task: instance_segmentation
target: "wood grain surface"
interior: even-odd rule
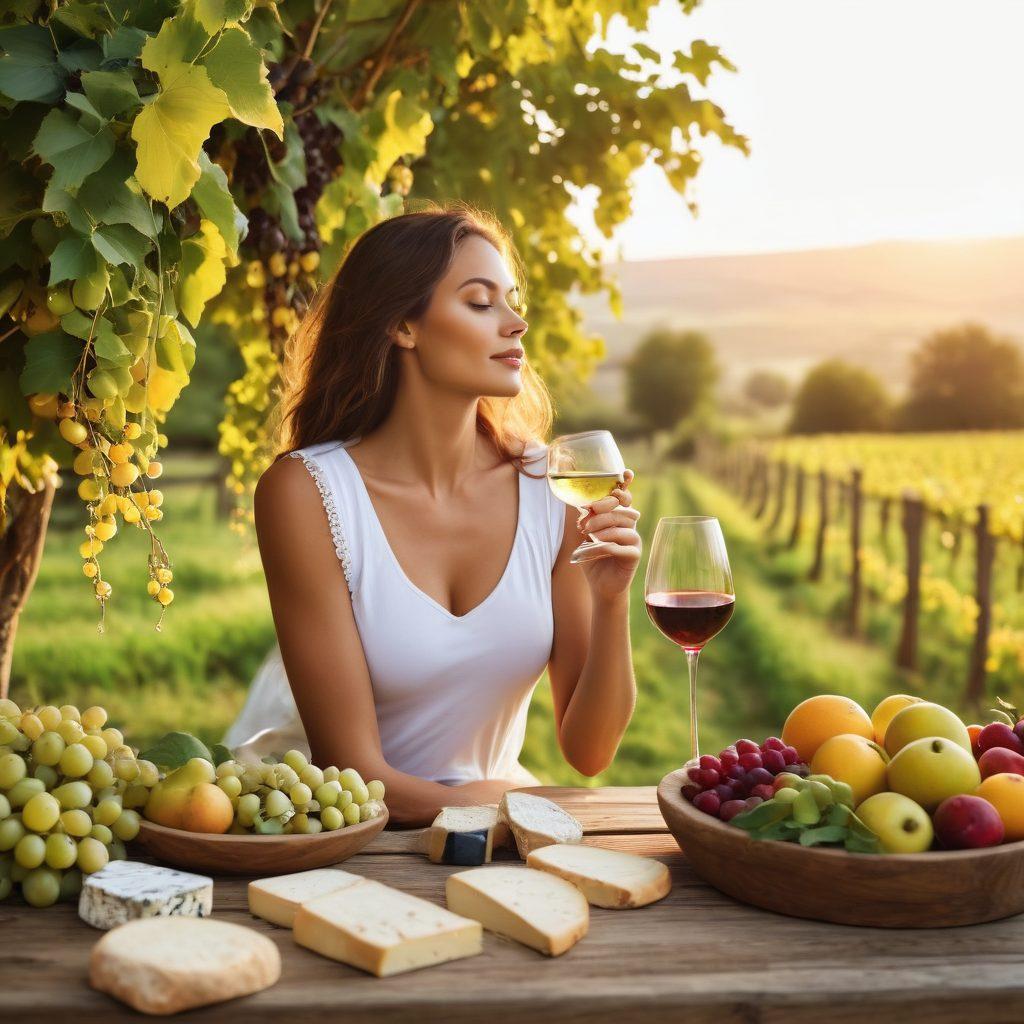
[[[619,808],[631,808],[629,822],[659,819],[654,788],[546,791],[583,820],[589,843],[655,856],[670,866],[674,889],[663,901],[632,911],[592,909],[589,935],[556,960],[485,932],[483,955],[381,980],[297,947],[289,932],[248,915],[245,878],[215,876],[214,913],[219,919],[243,924],[271,937],[282,953],[282,980],[262,993],[188,1013],[188,1022],[302,1021],[333,1018],[348,1024],[437,1021],[546,1024],[550,1022],[636,1022],[832,1024],[897,1021],[901,1024],[983,1024],[1024,1020],[1024,917],[965,928],[902,930],[849,927],[777,915],[733,901],[696,877],[663,824],[651,833],[611,832],[606,827]],[[86,984],[88,955],[101,933],[82,923],[70,904],[37,911],[10,900],[0,905],[0,1019],[7,1021],[116,1021],[142,1018]],[[431,864],[418,854],[374,852],[385,839],[401,833],[385,832],[344,867],[443,905],[445,877],[457,869]]]

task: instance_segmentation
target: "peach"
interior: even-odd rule
[[[1024,839],[1024,776],[1007,773],[1000,773],[989,777],[973,790],[973,794],[987,800],[995,807],[1004,824],[1006,841],[1014,841]]]

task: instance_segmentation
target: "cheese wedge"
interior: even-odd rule
[[[586,934],[589,924],[589,909],[586,899],[574,885],[554,875],[527,867],[494,865],[451,874],[446,881],[447,906],[454,912],[479,921],[489,930],[552,956],[561,955]]]
[[[430,862],[466,866],[476,866],[491,862],[493,849],[506,845],[508,841],[508,826],[499,818],[497,805],[443,807],[429,828],[424,830],[422,837],[422,848]]]
[[[87,923],[99,929],[108,930],[136,918],[164,916],[208,917],[212,910],[213,883],[211,878],[160,866],[125,860],[114,860],[100,870],[84,877],[78,905],[79,916]]]
[[[650,858],[591,846],[559,844],[532,851],[527,858],[527,866],[554,874],[568,881],[577,887],[591,904],[605,908],[616,909],[640,907],[661,899],[668,894],[671,888],[670,872],[665,864]]]
[[[512,791],[503,794],[498,813],[508,825],[514,838],[520,856],[524,861],[532,850],[558,843],[580,843],[584,832],[578,820],[551,801],[543,797]]]
[[[274,941],[250,928],[209,918],[170,916],[132,920],[105,933],[94,945],[89,960],[89,983],[96,989],[108,993],[144,1013],[165,1015],[257,992],[275,983],[280,978],[280,954]]]
[[[371,880],[367,880],[303,904],[294,917],[293,934],[296,942],[320,954],[382,977],[482,953],[482,930],[478,922],[457,915],[432,903]]]
[[[363,881],[363,877],[334,868],[324,868],[254,880],[248,884],[248,905],[251,913],[275,924],[291,928],[299,906],[306,902]]]

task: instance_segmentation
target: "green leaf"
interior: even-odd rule
[[[380,114],[384,123],[384,130],[379,137],[376,157],[367,169],[366,176],[367,180],[374,183],[380,182],[397,159],[404,155],[421,156],[425,150],[427,137],[433,129],[434,125],[430,114],[420,106],[416,100],[404,94],[402,88],[395,88],[385,97]]]
[[[216,744],[211,747],[211,752],[213,756],[213,762],[216,767],[223,763],[233,760],[234,756],[230,750],[222,744]]]
[[[273,164],[273,177],[286,185],[294,191],[304,186],[307,179],[307,172],[304,148],[301,136],[293,122],[290,119],[285,129],[285,136],[286,152],[284,158],[278,163]]]
[[[260,52],[242,28],[225,29],[211,53],[202,60],[212,82],[224,92],[234,117],[246,124],[259,128],[267,128],[283,139],[283,121],[268,80],[267,71]]]
[[[799,843],[804,846],[812,846],[827,843],[843,842],[847,837],[848,833],[846,828],[836,825],[826,825],[802,831],[799,837]]]
[[[211,127],[231,114],[223,92],[212,84],[203,68],[182,64],[165,71],[161,78],[161,93],[139,113],[133,124],[131,135],[138,145],[137,181],[148,194],[172,208],[187,198],[201,173],[198,155]]]
[[[64,0],[52,14],[51,21],[56,21],[70,28],[78,34],[90,38],[94,38],[110,32],[114,28],[115,22],[104,5],[80,0]]]
[[[148,40],[142,50],[141,59],[143,66],[156,73],[162,80],[167,72],[172,72],[183,64],[190,64],[196,60],[203,48],[209,41],[211,34],[186,10],[172,18],[164,21],[158,34]]]
[[[248,16],[252,8],[251,0],[195,0],[194,14],[197,19],[211,35],[219,31],[226,22],[244,21]]]
[[[58,63],[70,74],[74,74],[84,71],[96,70],[102,62],[103,56],[102,50],[99,46],[85,40],[79,40],[60,50],[57,55]]]
[[[53,166],[52,183],[61,188],[74,188],[82,184],[87,176],[100,168],[114,152],[114,138],[108,129],[103,127],[93,131],[86,130],[71,115],[60,109],[54,109],[44,118],[33,144],[34,150],[41,158]]]
[[[284,233],[295,242],[302,242],[305,236],[304,232],[299,224],[297,206],[294,194],[288,186],[280,182],[271,181],[263,197],[263,205],[267,212],[279,219]]]
[[[109,263],[117,265],[126,263],[140,270],[146,255],[152,248],[152,241],[127,224],[113,224],[98,227],[93,235],[93,244],[98,252]]]
[[[48,213],[62,215],[54,218],[55,223],[63,227],[63,221],[61,217],[65,218],[74,230],[86,235],[91,234],[93,227],[92,221],[75,196],[65,190],[55,186],[51,181],[44,194],[41,208]]]
[[[157,363],[159,367],[172,373],[185,384],[195,360],[195,341],[185,326],[173,318],[169,318],[157,340],[156,347]]]
[[[128,71],[93,71],[83,75],[81,81],[86,95],[96,110],[103,116],[110,119],[138,106],[142,103],[133,79]]]
[[[104,118],[84,94],[72,92],[68,92],[65,97],[65,104],[69,107],[80,111],[79,125],[88,132],[93,133],[104,127],[108,119]]]
[[[77,339],[70,337],[61,330],[57,330],[37,335],[29,339],[25,347],[25,365],[19,379],[22,392],[27,395],[39,392],[55,393],[62,391],[69,394],[71,383],[71,376],[82,354],[82,343]]]
[[[138,27],[127,25],[121,25],[116,31],[102,39],[102,47],[105,65],[134,60],[140,56],[143,47],[150,37],[147,33]]]
[[[189,734],[180,732],[169,732],[162,737],[151,747],[139,755],[140,759],[152,761],[160,770],[169,771],[180,767],[194,757],[199,757],[212,761],[212,753],[199,739]]]
[[[783,820],[790,817],[792,806],[775,800],[769,800],[747,811],[737,815],[731,819],[731,824],[747,830],[754,830]]]
[[[203,215],[215,224],[225,243],[232,252],[237,252],[239,242],[247,224],[247,218],[236,206],[229,189],[226,175],[222,168],[211,161],[205,151],[201,151],[199,157],[201,175],[192,191],[192,196]]]
[[[51,287],[65,280],[76,280],[93,272],[97,266],[97,256],[90,237],[74,231],[68,231],[58,243],[50,257],[50,272],[48,284]]]
[[[182,313],[193,326],[197,326],[206,303],[223,289],[226,282],[226,272],[224,264],[227,253],[223,238],[212,221],[203,218],[198,232],[182,242],[181,272],[176,291],[177,302]]]
[[[135,360],[133,355],[118,335],[113,325],[102,316],[97,320],[93,341],[94,351],[101,365],[110,366],[130,366]]]
[[[89,177],[78,193],[78,200],[88,215],[97,223],[114,224],[129,224],[148,238],[155,238],[159,231],[160,223],[158,215],[154,215],[150,202],[140,194],[137,184],[131,176],[135,168],[135,157],[119,147],[112,159],[97,172]]]
[[[19,383],[17,370],[10,368],[0,369],[0,424],[4,425],[10,435],[16,435],[19,430],[31,431],[33,417]]]
[[[32,214],[37,206],[37,182],[17,164],[5,162],[0,165],[0,237],[8,236],[18,223]]]
[[[55,103],[63,95],[66,72],[57,62],[50,34],[41,25],[29,24],[0,29],[0,49],[6,52],[0,60],[0,92],[13,100]]]

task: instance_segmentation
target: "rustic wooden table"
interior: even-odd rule
[[[669,897],[649,907],[622,912],[592,908],[589,934],[565,955],[552,959],[485,932],[483,955],[381,980],[298,947],[288,932],[248,915],[245,878],[216,877],[213,908],[218,919],[240,923],[271,936],[282,952],[282,980],[257,995],[189,1012],[189,1020],[275,1022],[333,1017],[349,1022],[513,1021],[517,1024],[559,1021],[787,1022],[972,1022],[1024,1021],[1024,916],[967,928],[901,931],[847,927],[779,916],[737,903],[695,878],[660,816],[653,787],[533,790],[555,799],[584,823],[587,843],[657,857],[671,867],[674,885]],[[89,951],[100,934],[79,920],[72,904],[37,911],[12,901],[0,905],[0,1021],[114,1020],[141,1016],[86,984]],[[431,864],[412,850],[413,833],[385,832],[363,853],[344,863],[346,868],[444,905],[444,878],[455,869]]]

